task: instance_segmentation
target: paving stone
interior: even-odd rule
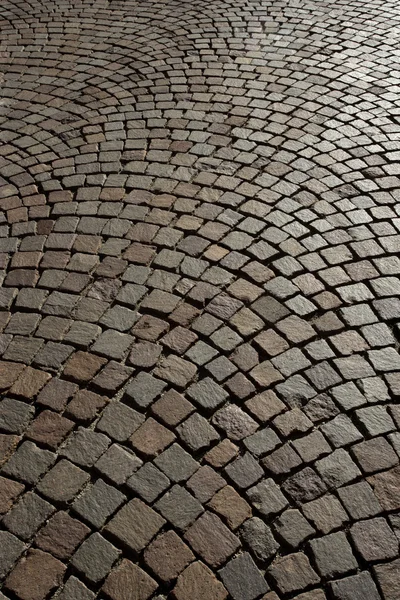
[[[55,502],[67,502],[76,496],[89,480],[90,478],[89,474],[67,460],[63,459],[58,462],[53,468],[49,470],[40,482],[38,486],[38,491],[46,497]]]
[[[359,519],[371,517],[381,512],[381,507],[369,484],[364,481],[352,485],[341,488],[338,492],[340,498],[347,511],[353,519]]]
[[[233,559],[224,567],[220,571],[221,578],[226,588],[234,599],[253,600],[268,590],[268,586],[265,580],[261,575],[251,557],[248,553],[244,552],[237,557]]]
[[[318,472],[327,486],[330,488],[336,488],[357,478],[361,473],[356,465],[347,452],[343,449],[338,449],[330,455],[317,461],[316,466]]]
[[[145,463],[141,468],[128,479],[127,484],[132,490],[147,502],[152,502],[168,487],[170,483],[168,478],[156,467],[151,463]]]
[[[227,528],[217,516],[209,512],[205,512],[188,530],[183,538],[188,542],[195,552],[199,554],[211,567],[218,567],[237,551],[240,545],[239,539]]]
[[[281,320],[285,316],[289,315],[289,310],[275,299],[271,296],[265,296],[255,301],[251,306],[252,310],[253,310],[258,314],[267,322],[271,323],[275,323]]]
[[[267,422],[272,418],[285,410],[286,406],[276,395],[273,391],[269,390],[261,393],[248,400],[245,404],[247,409],[256,417],[263,422]]]
[[[191,600],[201,600],[204,598],[211,600],[226,600],[228,593],[224,586],[215,577],[210,569],[201,562],[197,561],[185,569],[178,578],[178,580],[173,592],[177,600],[184,600],[191,597]]]
[[[2,473],[10,476],[20,481],[32,484],[36,483],[41,476],[47,471],[54,462],[56,458],[54,454],[47,450],[43,450],[30,441],[25,441],[2,468]]]
[[[129,378],[133,372],[132,368],[121,365],[111,360],[100,373],[93,379],[93,385],[106,393],[115,393]]]
[[[4,69],[0,162],[0,356],[0,464],[0,513],[12,515],[25,497],[36,496],[73,516],[72,505],[98,486],[108,486],[96,503],[93,528],[103,527],[115,514],[100,510],[111,491],[142,503],[149,510],[175,485],[235,532],[260,516],[272,530],[263,559],[242,536],[244,554],[225,556],[218,568],[229,569],[250,552],[257,568],[235,569],[226,584],[198,560],[163,579],[143,560],[143,552],[161,529],[138,552],[119,539],[117,545],[129,555],[115,569],[111,560],[95,578],[87,575],[96,558],[81,571],[71,563],[65,587],[57,578],[36,596],[41,598],[135,597],[184,600],[231,598],[322,600],[363,596],[398,598],[398,568],[391,540],[398,536],[400,428],[399,396],[400,238],[398,123],[389,110],[396,102],[397,71],[392,58],[398,16],[380,2],[360,7],[292,6],[289,12],[276,7],[263,17],[259,0],[250,9],[222,4],[197,11],[185,3],[177,7],[124,4],[124,17],[110,5],[75,6],[73,17],[96,33],[84,38],[84,53],[76,41],[76,28],[63,8],[50,24],[41,7],[33,12],[5,0]],[[301,549],[313,560],[309,542],[345,533],[354,550],[358,568],[319,580]],[[384,520],[389,529],[386,558],[363,558],[372,543],[357,550],[349,531]],[[21,591],[3,586],[0,596],[29,600],[35,596],[23,580]],[[275,591],[251,591],[257,581],[267,581]],[[41,23],[33,42],[31,18]],[[103,543],[111,545],[117,536],[107,532]],[[355,67],[363,59],[362,77]],[[36,582],[40,569],[28,575]],[[174,528],[165,522],[162,534]],[[41,36],[51,44],[42,49]]]
[[[61,451],[61,455],[67,458],[78,465],[86,467],[92,466],[107,449],[110,444],[109,438],[103,434],[94,432],[81,427],[68,438]]]
[[[121,551],[116,548],[102,536],[96,532],[85,540],[72,557],[72,565],[90,581],[96,583],[104,579],[114,564],[118,559]]]
[[[369,478],[368,481],[372,486],[375,496],[384,510],[396,510],[400,504],[400,498],[398,492],[398,486],[399,468],[398,466],[390,470],[375,475]]]
[[[20,364],[12,362],[0,361],[0,389],[5,390],[11,387],[18,378],[22,372],[24,368],[24,366]]]
[[[33,492],[25,494],[4,518],[3,522],[7,529],[24,540],[29,540],[36,532],[39,528],[49,517],[55,510],[52,505]]]
[[[145,550],[144,557],[146,563],[150,568],[162,581],[167,582],[177,578],[180,573],[184,570],[187,565],[195,559],[193,554],[187,545],[183,543],[179,536],[174,531],[168,531],[162,534],[151,543],[149,547]]]
[[[60,561],[52,557],[51,555],[40,550],[30,550],[27,556],[20,561],[8,577],[5,583],[6,588],[13,592],[22,600],[41,600],[49,594],[51,590],[59,586],[66,568]]]
[[[166,386],[166,384],[158,379],[143,371],[135,377],[125,390],[126,395],[138,408],[144,408],[150,405],[154,401],[157,396],[159,396]]]
[[[245,489],[254,484],[262,478],[265,473],[258,463],[251,455],[248,451],[247,453],[237,459],[226,467],[225,471],[229,478],[241,489]]]
[[[179,393],[172,389],[166,392],[163,396],[152,405],[152,412],[167,425],[172,426],[176,426],[194,411],[193,405]]]
[[[107,362],[106,359],[99,357],[89,353],[78,351],[68,360],[64,368],[64,376],[78,382],[78,383],[90,381],[97,373],[103,365]]]
[[[270,361],[264,361],[256,366],[251,370],[250,375],[255,381],[256,383],[264,388],[266,387],[270,387],[272,384],[282,380],[283,378],[282,374],[276,369],[274,367]]]
[[[317,393],[307,382],[302,376],[297,374],[286,379],[283,383],[279,383],[275,388],[278,393],[284,398],[286,403],[293,408],[298,406],[299,404],[303,404],[308,400],[315,397]]]
[[[155,508],[175,527],[182,530],[186,530],[204,510],[199,501],[190,494],[186,489],[179,485],[175,485],[160,498],[155,505]]]
[[[154,459],[154,462],[172,481],[176,482],[183,481],[189,478],[199,467],[198,463],[178,444],[174,444]]]
[[[310,501],[322,495],[327,489],[325,483],[311,467],[306,467],[294,475],[288,478],[282,488],[290,495],[293,500],[301,503]]]
[[[202,503],[206,502],[212,498],[216,492],[226,485],[226,482],[214,469],[207,465],[201,467],[194,474],[187,483],[187,487],[196,498]]]
[[[223,467],[235,457],[239,452],[238,447],[226,438],[221,442],[209,451],[205,456],[205,460],[211,464],[215,468]]]
[[[330,584],[333,596],[337,600],[355,600],[367,598],[371,598],[371,600],[379,600],[380,597],[375,583],[370,574],[366,570],[356,575],[350,576]]]
[[[24,543],[12,534],[6,531],[0,531],[0,538],[2,546],[2,555],[0,563],[0,576],[4,578],[22,554],[26,547]]]
[[[278,514],[288,505],[288,501],[282,493],[279,488],[272,479],[266,479],[249,489],[246,494],[248,499],[254,508],[256,508],[263,516],[268,517]]]
[[[280,592],[285,594],[301,590],[311,585],[319,583],[319,577],[311,566],[308,559],[304,554],[299,552],[278,558],[267,571],[275,582]]]
[[[359,409],[356,413],[358,419],[361,425],[369,436],[374,436],[386,433],[393,430],[395,427],[394,423],[391,417],[388,413],[386,407],[380,406],[373,406]]]
[[[99,479],[91,486],[86,488],[83,493],[74,502],[72,506],[73,511],[85,521],[97,528],[101,528],[108,519],[126,499],[124,495],[113,487],[107,484],[103,480]]]
[[[133,433],[129,440],[135,450],[147,457],[152,457],[159,454],[175,440],[175,435],[169,430],[150,417]]]
[[[34,414],[34,408],[20,401],[8,398],[4,398],[0,403],[0,426],[1,430],[11,433],[22,434],[27,427]]]
[[[140,413],[120,402],[110,402],[104,410],[100,419],[97,424],[97,428],[119,442],[124,442],[137,430],[144,421],[144,417]]]
[[[374,567],[374,572],[381,590],[384,596],[385,600],[396,600],[396,595],[398,595],[400,574],[400,558],[391,562]]]
[[[306,592],[297,596],[297,600],[326,600],[326,596],[324,592],[320,589],[317,589]]]
[[[73,398],[68,404],[66,408],[65,414],[70,417],[79,422],[87,423],[91,421],[96,417],[98,413],[105,405],[107,401],[105,397],[86,390],[80,390],[75,394]]]
[[[93,600],[95,596],[79,579],[72,575],[67,581],[62,590],[59,596],[60,600]]]
[[[291,446],[288,442],[267,456],[262,460],[262,464],[271,474],[280,475],[289,473],[301,464],[301,458]]]
[[[136,553],[140,552],[158,532],[164,524],[165,520],[153,510],[146,505],[139,499],[134,499],[120,509],[107,525],[105,530],[125,545],[126,545]]]
[[[314,386],[319,390],[324,390],[337,384],[341,382],[341,378],[337,372],[326,362],[322,362],[315,366],[308,369],[306,373],[309,378]]]
[[[251,516],[251,509],[248,503],[230,486],[224,486],[218,493],[214,495],[208,505],[218,514],[224,518],[231,529],[237,529],[245,520]]]
[[[7,478],[0,477],[0,514],[4,514],[8,512],[17,498],[25,489],[23,484],[19,483]]]
[[[265,428],[253,434],[246,438],[245,443],[247,449],[253,454],[257,456],[261,456],[269,452],[275,448],[280,444],[280,440],[273,430],[269,428]]]
[[[286,438],[293,434],[299,433],[303,433],[311,429],[313,425],[311,420],[298,408],[295,408],[277,416],[272,423],[278,430],[281,435]]]
[[[144,341],[133,345],[128,359],[129,363],[137,367],[141,367],[148,368],[154,366],[157,362],[161,353],[162,349],[159,345],[149,342]]]
[[[219,436],[217,432],[204,417],[196,413],[192,415],[177,428],[177,431],[181,439],[192,451],[196,451],[205,449],[213,442],[219,439]]]
[[[398,457],[384,437],[377,437],[356,445],[351,449],[360,467],[364,473],[371,474],[375,472],[388,469],[398,464]]]
[[[101,589],[113,600],[123,600],[131,598],[133,589],[137,600],[146,600],[151,597],[158,586],[156,582],[144,571],[139,567],[127,559],[123,559],[121,563],[109,574]]]
[[[351,410],[352,408],[356,408],[366,403],[366,399],[360,391],[352,381],[343,385],[333,388],[330,392],[334,398],[341,408],[345,410]]]
[[[352,550],[344,532],[332,533],[324,537],[312,540],[310,544],[318,570],[323,577],[332,578],[339,575],[342,575],[357,569],[358,564],[352,552]]]
[[[315,534],[315,530],[302,515],[297,509],[288,509],[274,522],[274,526],[277,536],[281,538],[293,549],[295,549],[306,540]]]
[[[72,555],[76,548],[90,532],[90,529],[79,521],[70,517],[68,513],[60,511],[56,513],[40,531],[36,536],[35,543],[41,550],[48,552],[60,559],[67,559]]]
[[[26,432],[27,437],[54,450],[61,444],[63,440],[70,432],[74,426],[74,423],[68,419],[57,414],[52,411],[45,410],[38,415],[32,422]]]
[[[124,484],[128,478],[142,465],[142,462],[135,454],[116,444],[113,444],[100,458],[95,464],[96,470],[115,484],[120,485]]]
[[[252,434],[258,427],[256,421],[235,405],[231,404],[225,406],[214,414],[212,422],[215,426],[223,430],[229,438],[238,441]]]
[[[319,430],[312,432],[308,435],[293,442],[293,446],[304,462],[312,462],[321,456],[331,452],[331,448],[324,436]]]
[[[244,541],[247,544],[257,560],[264,562],[271,559],[275,555],[279,548],[279,545],[272,534],[270,528],[265,524],[263,520],[257,517],[253,517],[244,523],[240,531],[241,537]]]
[[[323,497],[304,504],[303,503],[302,510],[305,516],[324,534],[330,533],[332,530],[340,528],[349,520],[346,512],[338,499],[334,496],[326,493]],[[340,492],[343,490],[339,490],[340,498],[342,499]]]
[[[210,378],[206,377],[199,382],[191,385],[187,391],[188,396],[196,403],[205,409],[212,411],[219,407],[227,399],[228,395],[223,389]]]
[[[28,399],[28,400],[34,398],[44,386],[51,378],[50,374],[28,367],[27,367],[21,374],[17,380],[10,389],[10,393]]]
[[[321,426],[322,431],[332,445],[336,448],[355,443],[363,439],[362,435],[352,422],[350,418],[341,414],[336,417],[327,423]]]
[[[171,355],[166,358],[163,358],[158,366],[154,369],[154,374],[164,380],[180,388],[185,388],[194,378],[197,372],[197,367],[190,362],[173,355]]]
[[[350,532],[351,537],[356,549],[366,561],[373,562],[391,558],[395,558],[398,554],[398,541],[395,535],[385,519],[377,518],[358,522],[351,527]]]

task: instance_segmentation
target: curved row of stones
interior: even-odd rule
[[[179,600],[326,600],[398,600],[400,585],[400,433],[400,359],[397,340],[400,311],[400,185],[399,11],[394,1],[289,2],[222,0],[193,7],[189,2],[6,0],[0,9],[2,38],[0,185],[0,257],[2,276],[0,327],[0,427],[1,599],[118,600],[174,599]]]

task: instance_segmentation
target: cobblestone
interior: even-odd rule
[[[1,5],[2,39],[0,134],[0,391],[0,509],[5,555],[0,561],[0,596],[22,600],[71,599],[206,600],[318,600],[397,599],[399,590],[400,428],[399,395],[400,237],[398,119],[398,10],[393,0],[332,5],[310,1],[307,5],[222,0],[200,6],[187,3],[71,2],[7,0]]]

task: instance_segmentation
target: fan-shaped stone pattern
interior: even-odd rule
[[[80,1],[17,1],[2,3],[0,197],[0,255],[2,286],[0,293],[0,437],[1,459],[0,488],[2,597],[26,600],[90,598],[189,599],[275,600],[374,599],[394,600],[399,588],[400,438],[398,324],[400,314],[399,103],[398,47],[400,16],[395,2],[321,4],[220,1],[197,7],[188,2]]]

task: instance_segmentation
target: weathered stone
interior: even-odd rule
[[[342,575],[357,569],[358,565],[346,536],[344,532],[338,532],[311,541],[310,544],[318,570],[323,577],[331,578]]]
[[[264,522],[264,521],[257,517],[253,517],[245,522],[240,531],[241,537],[249,547],[257,560],[264,562],[268,561],[275,555],[279,548],[279,544],[272,535],[271,531]]]
[[[125,544],[135,552],[139,553],[150,541],[158,532],[166,521],[154,511],[138,499],[134,499],[120,509],[107,525],[106,530],[124,544]]]
[[[56,502],[67,502],[74,498],[89,480],[90,476],[83,470],[66,460],[61,460],[48,472],[40,482],[38,486],[38,491],[46,497]]]
[[[359,522],[352,526],[350,532],[354,545],[363,558],[369,562],[385,560],[391,558],[395,558],[398,554],[399,543],[395,535],[384,518],[377,518]]]
[[[278,487],[272,479],[265,479],[247,491],[247,496],[252,505],[264,516],[267,517],[278,514],[287,506],[288,502],[287,500]]]
[[[212,422],[215,426],[225,431],[228,438],[235,440],[235,441],[240,440],[252,434],[258,428],[258,424],[248,415],[236,405],[230,404],[232,405],[227,405],[214,414]]]
[[[226,600],[228,593],[222,584],[216,578],[210,569],[200,562],[195,562],[184,570],[179,577],[176,585],[173,591],[174,595],[177,600],[186,600],[189,598],[192,600],[203,600],[206,598],[209,600]]]
[[[285,594],[301,590],[311,585],[319,583],[319,578],[311,566],[308,559],[304,554],[300,553],[291,554],[277,559],[267,571],[275,581],[278,588],[281,593]]]
[[[98,479],[94,484],[86,488],[83,493],[74,502],[72,506],[74,512],[90,524],[98,529],[102,527],[106,521],[126,499],[124,495],[113,487],[105,483],[102,479]]]
[[[20,561],[8,577],[5,583],[6,588],[12,591],[22,600],[43,600],[49,593],[53,589],[59,586],[66,568],[60,561],[52,557],[51,555],[40,550],[30,550],[27,556]]]
[[[244,552],[237,557],[233,559],[224,567],[219,572],[223,582],[234,600],[253,600],[259,597],[263,593],[267,592],[269,588],[265,580],[260,573],[252,559],[248,553]]]
[[[95,583],[105,578],[120,555],[120,551],[98,533],[95,533],[85,540],[72,557],[72,565],[81,572],[91,581]]]
[[[400,587],[400,559],[374,567],[375,576],[383,593],[385,600],[398,600]]]
[[[203,450],[205,448],[209,447],[211,443],[219,439],[219,436],[217,432],[206,419],[197,413],[195,413],[180,425],[177,428],[177,432],[184,443],[193,451]]]
[[[217,516],[209,512],[205,512],[189,529],[184,536],[185,539],[200,556],[212,567],[218,567],[224,562],[237,550],[240,545],[239,539],[232,533],[228,529]]]
[[[90,532],[90,529],[79,521],[70,517],[68,513],[60,511],[53,516],[45,526],[40,530],[35,539],[35,544],[41,549],[61,559],[66,559],[70,557],[76,548]]]
[[[247,502],[230,486],[224,486],[211,500],[208,505],[218,514],[225,519],[229,527],[234,530],[242,524],[247,519],[252,515],[251,508]]]
[[[11,533],[4,531],[0,531],[0,541],[2,549],[0,560],[0,577],[4,578],[24,551],[26,547],[24,543]]]
[[[146,573],[139,567],[127,559],[123,559],[121,563],[109,574],[102,588],[103,591],[113,600],[130,600],[134,597],[137,600],[148,600],[158,587],[157,583]]]
[[[16,499],[24,490],[24,485],[7,478],[0,477],[0,515],[7,513],[13,504]]]
[[[335,600],[367,600],[381,600],[376,586],[370,574],[366,571],[360,573],[334,582],[330,584],[333,596]]]
[[[189,563],[193,561],[195,557],[186,544],[184,544],[177,534],[172,531],[168,531],[162,534],[151,543],[144,553],[144,558],[146,563],[157,576],[163,581],[170,581],[178,577],[178,576]]]
[[[155,505],[155,508],[175,527],[179,529],[184,530],[195,521],[196,518],[203,512],[203,508],[199,501],[195,498],[182,486],[175,485],[160,498]]]
[[[54,507],[39,496],[33,492],[26,493],[4,518],[3,522],[7,529],[24,540],[30,539],[36,532],[39,528],[54,511]]]

